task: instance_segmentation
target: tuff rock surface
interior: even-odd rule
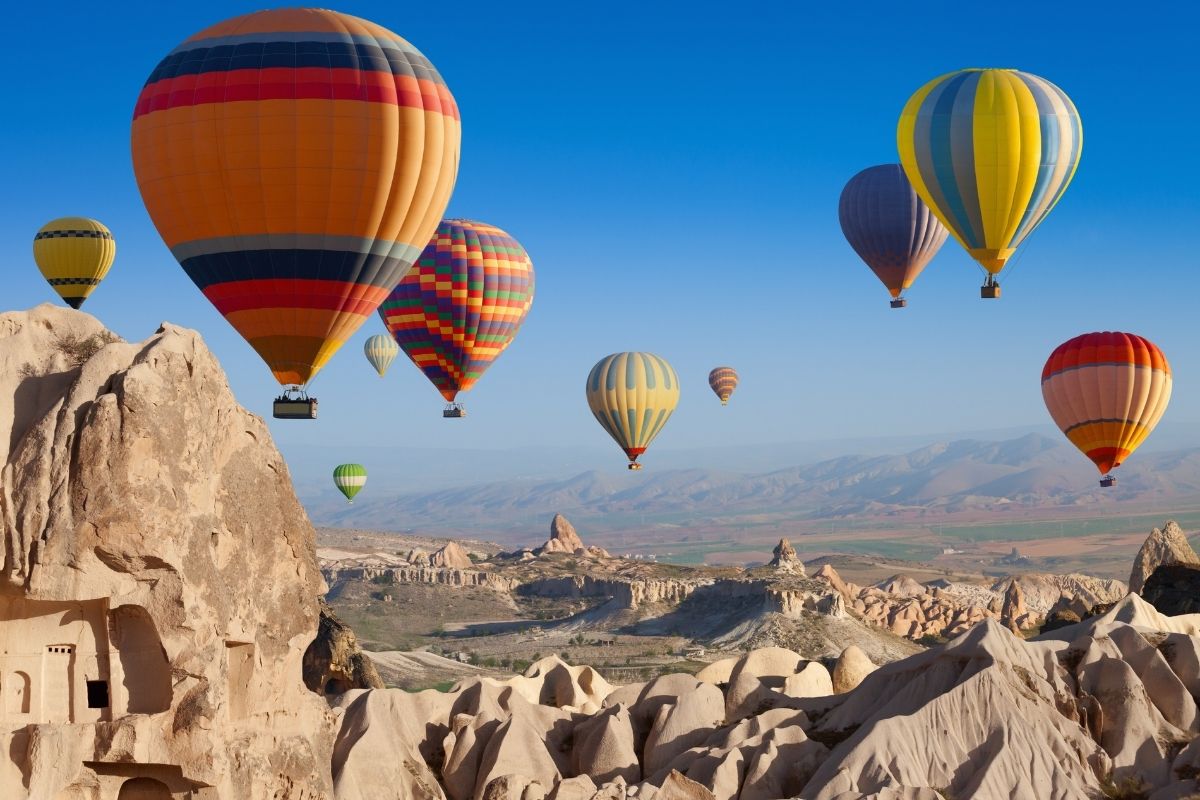
[[[781,538],[773,551],[773,557],[768,565],[782,571],[804,575],[805,571],[804,564],[799,558],[794,548],[786,538]]]
[[[301,681],[301,656],[317,629],[317,597],[324,589],[314,553],[314,534],[265,424],[236,403],[219,366],[196,333],[167,324],[140,344],[117,341],[90,315],[45,304],[29,311],[0,314],[0,525],[0,752],[0,797],[63,799],[178,796],[271,800],[331,798],[329,769],[333,731],[330,710]]]
[[[607,551],[597,546],[586,546],[571,523],[561,514],[555,514],[551,523],[551,534],[549,539],[542,545],[531,552],[536,556],[559,553],[607,559],[611,557]]]
[[[1194,696],[1200,687],[1200,615],[1166,617],[1132,594],[1106,614],[1028,642],[991,618],[946,644],[875,669],[860,653],[844,651],[831,677],[820,664],[781,648],[755,649],[709,676],[667,675],[646,683],[611,688],[584,669],[548,657],[512,680],[464,679],[449,692],[351,691],[336,701],[344,711],[334,771],[340,798],[449,798],[453,800],[552,797],[604,800],[647,798],[862,800],[866,798],[937,798],[1090,800],[1100,796],[1187,797],[1198,792],[1200,713]],[[382,763],[388,747],[401,758]]]
[[[319,623],[316,637],[305,651],[303,661],[303,679],[309,690],[319,695],[338,694],[353,689],[383,688],[384,684],[370,658],[363,653],[355,634],[334,612],[322,598],[319,602]]]
[[[1129,580],[1129,591],[1141,593],[1147,579],[1161,566],[1175,564],[1185,564],[1200,565],[1200,559],[1189,543],[1185,534],[1178,524],[1173,520],[1167,522],[1162,529],[1155,528],[1147,538],[1136,555]]]
[[[450,541],[433,553],[428,559],[430,566],[437,568],[462,569],[471,569],[473,563],[465,549],[456,542]]]
[[[1200,566],[1176,563],[1159,566],[1151,575],[1142,589],[1142,597],[1161,613],[1171,615],[1200,613]]]

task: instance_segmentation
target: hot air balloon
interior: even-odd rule
[[[364,486],[367,478],[367,472],[361,464],[349,463],[339,465],[334,469],[333,476],[335,485],[338,489],[347,499],[348,503],[352,503],[353,499],[361,490]]]
[[[1045,218],[1064,193],[1078,166],[1082,144],[1081,120],[1073,103],[1058,87],[1038,76],[1010,69],[967,69],[938,77],[921,88],[908,100],[899,120],[897,139],[901,163],[916,192],[988,274],[980,296],[994,298],[1001,294],[996,280],[1015,250]]]
[[[587,379],[586,394],[589,407],[599,423],[624,451],[629,459],[628,470],[642,469],[636,461],[663,428],[678,403],[679,385],[675,371],[664,359],[651,353],[623,352],[606,356],[593,367]]]
[[[379,313],[398,344],[447,401],[443,417],[463,417],[466,410],[455,400],[458,392],[469,390],[514,339],[532,304],[534,295],[534,269],[524,247],[502,230],[485,223],[459,219],[443,221],[413,268],[381,305]]]
[[[948,232],[916,193],[899,164],[887,164],[870,167],[856,174],[844,187],[839,200],[839,219],[844,236],[856,252],[888,289],[892,297],[891,308],[904,308],[908,302],[901,296],[945,243]]]
[[[390,335],[382,334],[377,334],[368,338],[364,344],[364,355],[382,378],[400,350]]]
[[[315,402],[305,394],[306,385],[401,280],[437,226],[450,197],[459,163],[460,125],[456,102],[432,64],[408,42],[382,27],[356,17],[320,9],[275,9],[235,17],[194,35],[165,57],[146,81],[135,107],[131,134],[134,169],[144,203],[161,236],[193,282],[261,356],[285,390],[275,416],[289,418],[315,416]]]
[[[33,246],[34,258],[43,276],[65,302],[73,308],[78,309],[108,272],[115,258],[116,246],[112,232],[99,221],[82,217],[64,217],[52,221],[43,226],[35,236]]]
[[[1101,486],[1112,486],[1116,480],[1109,472],[1120,465],[1145,439],[1161,419],[1171,395],[1172,374],[1165,356],[1153,343],[1138,335],[1116,332],[1096,332],[1075,337],[1056,348],[1045,364],[1042,374],[1042,392],[1047,407],[1055,422],[1075,446],[1094,462],[1102,475]]]
[[[729,399],[739,382],[739,377],[736,371],[731,367],[717,367],[710,371],[708,378],[710,387],[720,400],[722,406],[727,405]]]

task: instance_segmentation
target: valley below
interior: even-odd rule
[[[332,609],[351,626],[386,683],[407,689],[445,688],[464,674],[519,673],[546,655],[590,665],[615,684],[676,672],[694,672],[715,661],[761,646],[783,646],[816,658],[834,659],[850,643],[881,664],[961,633],[986,618],[1001,621],[1017,631],[1035,631],[1051,614],[1066,610],[1078,616],[1126,594],[1122,580],[1039,572],[1028,557],[1010,552],[981,560],[904,561],[877,555],[824,554],[805,561],[788,539],[781,537],[756,566],[677,564],[634,553],[615,555],[597,544],[585,545],[572,524],[558,514],[543,544],[512,549],[479,540],[448,540],[360,530],[318,529],[318,554]],[[1124,559],[1124,578],[1140,540]]]

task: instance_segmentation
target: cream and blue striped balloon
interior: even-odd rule
[[[398,354],[400,348],[390,335],[378,334],[368,338],[364,344],[364,354],[368,360],[378,373],[380,377],[384,376],[387,370]]]
[[[335,485],[347,499],[351,503],[364,486],[367,478],[367,472],[361,464],[349,463],[339,465],[334,469],[333,476]]]
[[[586,394],[589,407],[599,423],[625,452],[630,461],[629,469],[638,469],[636,461],[663,428],[679,401],[679,385],[677,375],[668,362],[655,354],[639,352],[624,352],[606,356],[593,367],[587,379]]]
[[[933,79],[915,93],[903,109],[896,133],[901,163],[915,190],[976,261],[994,276],[1001,271],[1022,241],[1040,224],[1063,195],[1078,166],[1082,145],[1082,124],[1074,104],[1061,89],[1041,77],[1010,69],[966,69]]]

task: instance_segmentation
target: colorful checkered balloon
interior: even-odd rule
[[[449,403],[454,401],[458,392],[469,390],[514,338],[534,302],[534,268],[524,248],[503,230],[485,223],[463,220],[444,220],[408,274],[381,305],[379,312],[395,340]]]

